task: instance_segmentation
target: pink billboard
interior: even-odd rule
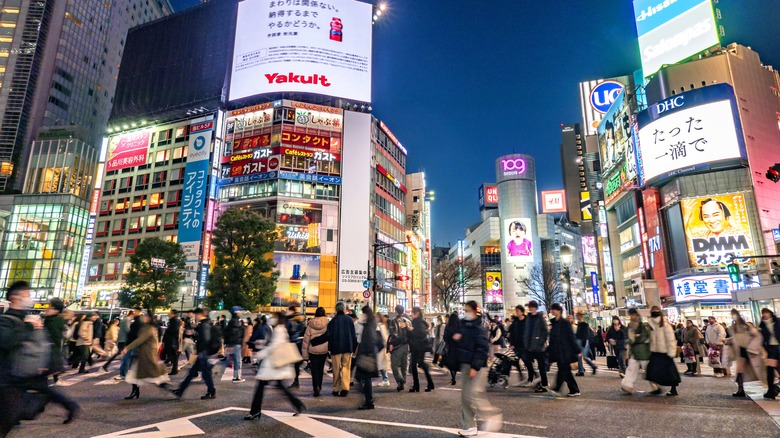
[[[152,131],[147,130],[134,132],[113,137],[109,141],[106,163],[106,171],[110,171],[122,169],[146,164],[148,148]]]

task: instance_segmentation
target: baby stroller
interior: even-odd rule
[[[497,383],[506,388],[509,386],[509,378],[512,367],[516,367],[519,366],[519,359],[512,348],[508,348],[501,352],[495,353],[495,357],[490,367],[488,375],[488,382],[490,387],[494,387]]]

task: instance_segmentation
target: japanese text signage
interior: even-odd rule
[[[644,76],[648,77],[654,74],[665,64],[674,64],[719,44],[719,37],[711,0],[634,0],[635,19],[638,36],[641,60]]]
[[[331,141],[330,137],[286,132],[282,132],[281,137],[281,143],[286,144],[301,146],[324,149],[329,149]]]
[[[702,300],[732,301],[732,288],[739,290],[758,286],[758,284],[746,284],[742,282],[733,285],[729,279],[728,275],[714,275],[710,276],[704,276],[686,277],[673,280],[673,286],[676,303],[682,302]]]
[[[152,134],[152,130],[143,130],[111,137],[108,144],[108,151],[106,161],[106,171],[112,171],[142,165],[146,164],[148,148]]]
[[[665,178],[710,168],[714,165],[725,165],[730,160],[737,161],[744,156],[744,144],[738,119],[733,90],[729,84],[718,84],[683,93],[651,106],[637,116],[639,128],[639,159],[644,181],[649,182],[655,178]]]
[[[715,266],[732,263],[743,264],[755,264],[755,259],[742,259],[742,257],[755,255],[755,246],[750,228],[744,194],[737,193],[703,198],[686,199],[681,202],[684,219],[685,232],[689,253],[690,264],[692,268]]]
[[[185,168],[184,185],[182,192],[182,203],[179,218],[178,240],[184,251],[187,261],[193,261],[198,260],[204,222],[204,214],[207,197],[207,186],[209,171],[209,163],[210,149],[214,122],[210,122],[194,124],[190,126],[190,134],[188,148],[188,160]]]
[[[239,3],[229,95],[231,101],[266,93],[296,92],[320,94],[366,102],[371,101],[372,4],[351,0],[313,0],[309,1],[246,0]]]

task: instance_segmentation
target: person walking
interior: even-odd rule
[[[49,373],[52,377],[55,384],[57,384],[60,374],[64,371],[65,365],[64,346],[65,334],[67,330],[65,321],[62,316],[62,312],[64,309],[64,304],[62,300],[58,298],[51,298],[48,309],[46,309],[43,324],[47,332],[49,341],[52,346]]]
[[[134,317],[126,338],[126,343],[128,344],[134,341],[137,337],[142,326],[142,322],[140,317],[143,311],[139,308],[134,308],[133,313]],[[129,354],[123,355],[121,361],[119,375],[115,377],[115,380],[123,380],[126,376],[136,352],[135,350],[129,352]]]
[[[381,314],[376,314],[377,324],[377,328],[380,334],[380,338],[385,346],[378,352],[377,359],[377,364],[382,380],[377,386],[388,387],[390,386],[387,372],[391,369],[391,361],[390,354],[387,350],[387,341],[389,337],[388,320],[386,316]],[[442,330],[442,335],[443,337],[444,330]]]
[[[441,366],[441,359],[442,357],[441,352],[444,347],[444,326],[445,328],[444,318],[440,315],[434,319],[435,325],[433,328],[433,357],[432,364]]]
[[[761,310],[762,319],[759,328],[762,335],[763,345],[766,355],[765,363],[766,367],[766,381],[768,386],[768,390],[762,397],[774,400],[778,395],[778,387],[776,383],[776,377],[775,373],[780,371],[778,367],[780,359],[780,320],[775,316],[774,312],[767,308]]]
[[[194,361],[197,355],[196,350],[195,341],[194,341],[197,322],[193,311],[189,311],[182,321],[182,328],[183,332],[182,339],[183,346],[182,347],[188,366],[195,362]]]
[[[618,316],[613,316],[612,320],[612,324],[607,331],[606,338],[609,344],[613,349],[619,368],[619,375],[621,378],[625,376],[626,338],[626,334],[625,327]]]
[[[178,374],[179,358],[181,352],[182,336],[181,321],[176,310],[172,309],[169,312],[169,318],[167,327],[162,337],[163,351],[163,360],[166,362],[170,362],[172,367],[169,375],[174,376]]]
[[[361,384],[364,396],[364,403],[358,410],[370,410],[375,408],[374,403],[372,383],[372,379],[379,376],[378,354],[385,346],[383,341],[377,328],[377,323],[372,309],[368,306],[364,306],[361,310],[365,317],[364,322],[364,327],[360,343],[358,347],[356,358],[356,377]]]
[[[107,372],[110,364],[118,357],[119,357],[127,344],[127,338],[134,320],[134,310],[129,310],[125,316],[120,320],[117,341],[117,351],[106,361],[102,367],[103,371]],[[120,376],[124,379],[124,373]]]
[[[528,370],[533,369],[528,363],[524,342],[525,322],[525,310],[522,305],[517,305],[515,308],[515,314],[511,324],[507,331],[509,332],[508,339],[509,345],[513,350],[518,358],[523,362]],[[533,373],[529,371],[528,381],[523,385],[523,380],[522,369],[517,362],[518,376],[518,382],[517,386],[530,386],[533,379]]]
[[[686,320],[686,326],[682,334],[683,340],[683,349],[689,354],[685,354],[685,361],[687,365],[687,370],[684,374],[692,376],[701,374],[699,358],[700,346],[702,338],[701,333],[691,320]]]
[[[314,397],[319,397],[322,387],[322,383],[324,375],[324,368],[328,353],[328,342],[315,346],[311,344],[311,339],[322,336],[327,332],[328,320],[325,309],[319,306],[315,312],[315,317],[308,321],[302,340],[302,358],[309,361],[312,379],[313,393]]]
[[[490,347],[487,329],[482,325],[479,306],[473,300],[467,302],[464,307],[466,317],[460,323],[458,332],[453,335],[452,340],[456,351],[462,377],[461,390],[461,429],[457,432],[461,436],[476,436],[478,431],[476,418],[478,414],[486,420],[480,429],[484,431],[493,432],[499,432],[503,425],[503,417],[500,410],[489,403],[484,396],[486,381],[486,371]]]
[[[583,361],[589,365],[592,369],[592,374],[596,375],[597,367],[589,356],[590,352],[590,347],[589,343],[592,331],[591,330],[588,323],[584,319],[584,312],[577,312],[576,335],[576,340],[582,354],[578,358],[578,369],[577,376],[584,376],[585,372]]]
[[[490,320],[490,332],[489,332],[491,347],[491,351],[490,358],[494,357],[496,352],[500,352],[501,350],[505,348],[505,329],[503,325],[497,316],[496,318]]]
[[[79,352],[79,369],[78,373],[82,374],[90,372],[86,368],[87,363],[91,360],[91,355],[90,348],[93,344],[93,339],[94,331],[92,318],[93,314],[91,313],[82,318],[78,324],[76,332],[74,335],[76,338],[76,347]]]
[[[137,338],[123,349],[122,353],[126,355],[131,351],[136,351],[135,358],[124,380],[132,385],[131,393],[124,400],[138,399],[140,396],[140,386],[149,384],[157,386],[162,389],[167,390],[170,380],[166,372],[165,364],[158,357],[158,332],[151,319],[148,315],[141,315],[139,319],[142,325],[139,331]]]
[[[249,413],[245,416],[243,420],[251,421],[260,417],[265,387],[272,382],[283,392],[293,406],[296,412],[294,416],[300,414],[305,408],[303,402],[293,395],[289,388],[283,384],[283,380],[294,379],[295,375],[293,364],[299,362],[300,356],[288,359],[290,342],[286,320],[286,316],[280,312],[275,312],[269,321],[269,325],[273,328],[270,342],[260,351],[258,356],[261,361],[260,368],[255,378],[258,382],[253,396]]]
[[[443,352],[443,361],[445,366],[449,369],[451,380],[451,385],[456,385],[456,375],[461,366],[458,357],[456,343],[454,339],[455,334],[459,333],[460,329],[460,319],[457,311],[454,311],[449,317],[444,332],[444,340],[445,346]]]
[[[422,369],[425,375],[427,382],[427,386],[424,392],[432,392],[435,388],[430,372],[430,367],[425,361],[425,354],[431,350],[431,346],[429,343],[429,335],[428,324],[424,319],[423,311],[418,307],[414,307],[412,311],[412,330],[409,339],[409,344],[411,355],[411,372],[413,380],[413,385],[408,392],[419,392],[420,388],[418,371],[418,367]]]
[[[408,367],[409,349],[409,335],[412,329],[411,323],[404,315],[405,309],[401,304],[395,307],[396,316],[390,320],[389,327],[388,349],[391,355],[391,366],[393,375],[397,385],[396,391],[403,391],[405,386]]]
[[[92,323],[93,332],[91,349],[90,352],[90,365],[92,365],[92,355],[97,354],[99,359],[107,359],[111,356],[101,347],[101,342],[104,338],[105,332],[103,322],[98,312],[94,312],[89,316]]]
[[[350,317],[345,314],[345,304],[339,301],[336,305],[336,314],[328,324],[326,336],[325,335],[331,357],[333,372],[333,384],[332,395],[337,396],[346,397],[350,389],[352,356],[357,347],[357,339],[355,329],[355,325]]]
[[[600,325],[594,335],[594,341],[598,355],[603,357],[607,355],[606,348],[604,341],[605,335],[603,328]]]
[[[575,379],[571,371],[571,364],[578,361],[577,360],[582,354],[581,347],[577,344],[573,330],[570,322],[562,317],[563,309],[559,303],[553,303],[550,307],[550,312],[552,315],[548,352],[550,361],[558,363],[558,369],[555,386],[549,392],[556,396],[561,396],[560,390],[565,382],[569,390],[568,397],[574,397],[580,396],[579,388]]]
[[[528,356],[528,369],[529,377],[534,376],[532,383],[535,387],[535,393],[546,393],[548,384],[545,351],[547,346],[548,334],[548,329],[547,322],[542,315],[538,311],[538,303],[532,299],[527,306],[529,314],[525,316],[526,325],[524,335],[524,343]],[[533,367],[535,361],[538,369],[538,377]]]
[[[227,323],[224,338],[225,339],[226,351],[230,355],[230,359],[233,369],[233,383],[240,383],[246,381],[242,377],[241,373],[242,369],[242,343],[244,334],[241,322],[240,312],[244,309],[238,305],[231,308],[231,320]]]
[[[708,348],[708,353],[709,363],[713,370],[715,377],[724,377],[726,374],[726,370],[724,365],[723,348],[723,340],[727,338],[726,329],[721,325],[713,315],[708,318],[708,324],[706,328],[704,337]]]
[[[199,308],[194,311],[196,321],[198,322],[195,333],[195,340],[197,357],[193,365],[190,369],[185,379],[181,383],[178,389],[173,391],[174,395],[181,398],[193,379],[200,373],[204,382],[207,387],[207,393],[200,398],[203,400],[215,399],[216,392],[213,381],[212,372],[212,366],[209,361],[210,357],[219,352],[220,346],[220,340],[212,334],[214,328],[208,316],[208,309],[203,308]]]
[[[663,315],[660,306],[651,306],[651,316],[648,321],[650,329],[650,357],[646,372],[646,379],[657,386],[650,394],[658,395],[662,392],[660,386],[671,386],[667,396],[678,396],[677,387],[681,381],[680,376],[673,359],[677,356],[677,343],[672,325]]]
[[[748,324],[741,316],[738,310],[732,309],[731,314],[733,323],[729,329],[732,338],[728,339],[731,351],[731,357],[736,358],[736,366],[738,390],[732,394],[735,397],[747,397],[744,388],[744,382],[759,381],[765,379],[766,373],[762,372],[763,364],[761,357],[761,347],[763,343],[763,339],[758,330]]]
[[[115,318],[108,322],[105,332],[105,338],[104,349],[112,358],[115,353],[116,354],[118,334],[119,332],[119,320]]]
[[[650,329],[648,325],[642,322],[641,316],[636,308],[631,308],[628,310],[630,321],[627,327],[627,339],[629,358],[625,376],[621,382],[621,389],[627,393],[634,393],[635,383],[640,367],[646,371],[651,356],[650,345]],[[655,385],[651,384],[653,390],[659,389]]]
[[[242,362],[245,364],[251,364],[251,350],[249,342],[253,333],[254,327],[251,318],[247,317],[243,326],[242,351]]]
[[[286,316],[286,327],[288,331],[289,340],[297,346],[300,354],[302,348],[302,340],[306,326],[304,315],[299,312],[298,311],[296,306],[289,306]],[[289,388],[299,388],[300,386],[299,379],[301,362],[294,364],[295,377]]]

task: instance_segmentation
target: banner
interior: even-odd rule
[[[502,276],[501,272],[486,272],[486,303],[503,303]]]
[[[109,138],[106,163],[106,171],[112,171],[146,164],[148,148],[152,134],[152,130],[144,130],[121,135]]]
[[[734,262],[740,264],[755,264],[755,259],[739,259],[744,256],[755,255],[755,249],[746,208],[744,195],[739,193],[702,198],[686,199],[682,201],[682,207],[685,230],[689,252],[690,266],[694,268],[716,266]]]
[[[201,123],[190,125],[190,132],[187,163],[185,169],[184,186],[182,192],[182,202],[179,219],[178,240],[184,251],[187,261],[198,260],[203,229],[205,204],[207,199],[207,183],[209,171],[209,162],[213,125],[213,120]]]

